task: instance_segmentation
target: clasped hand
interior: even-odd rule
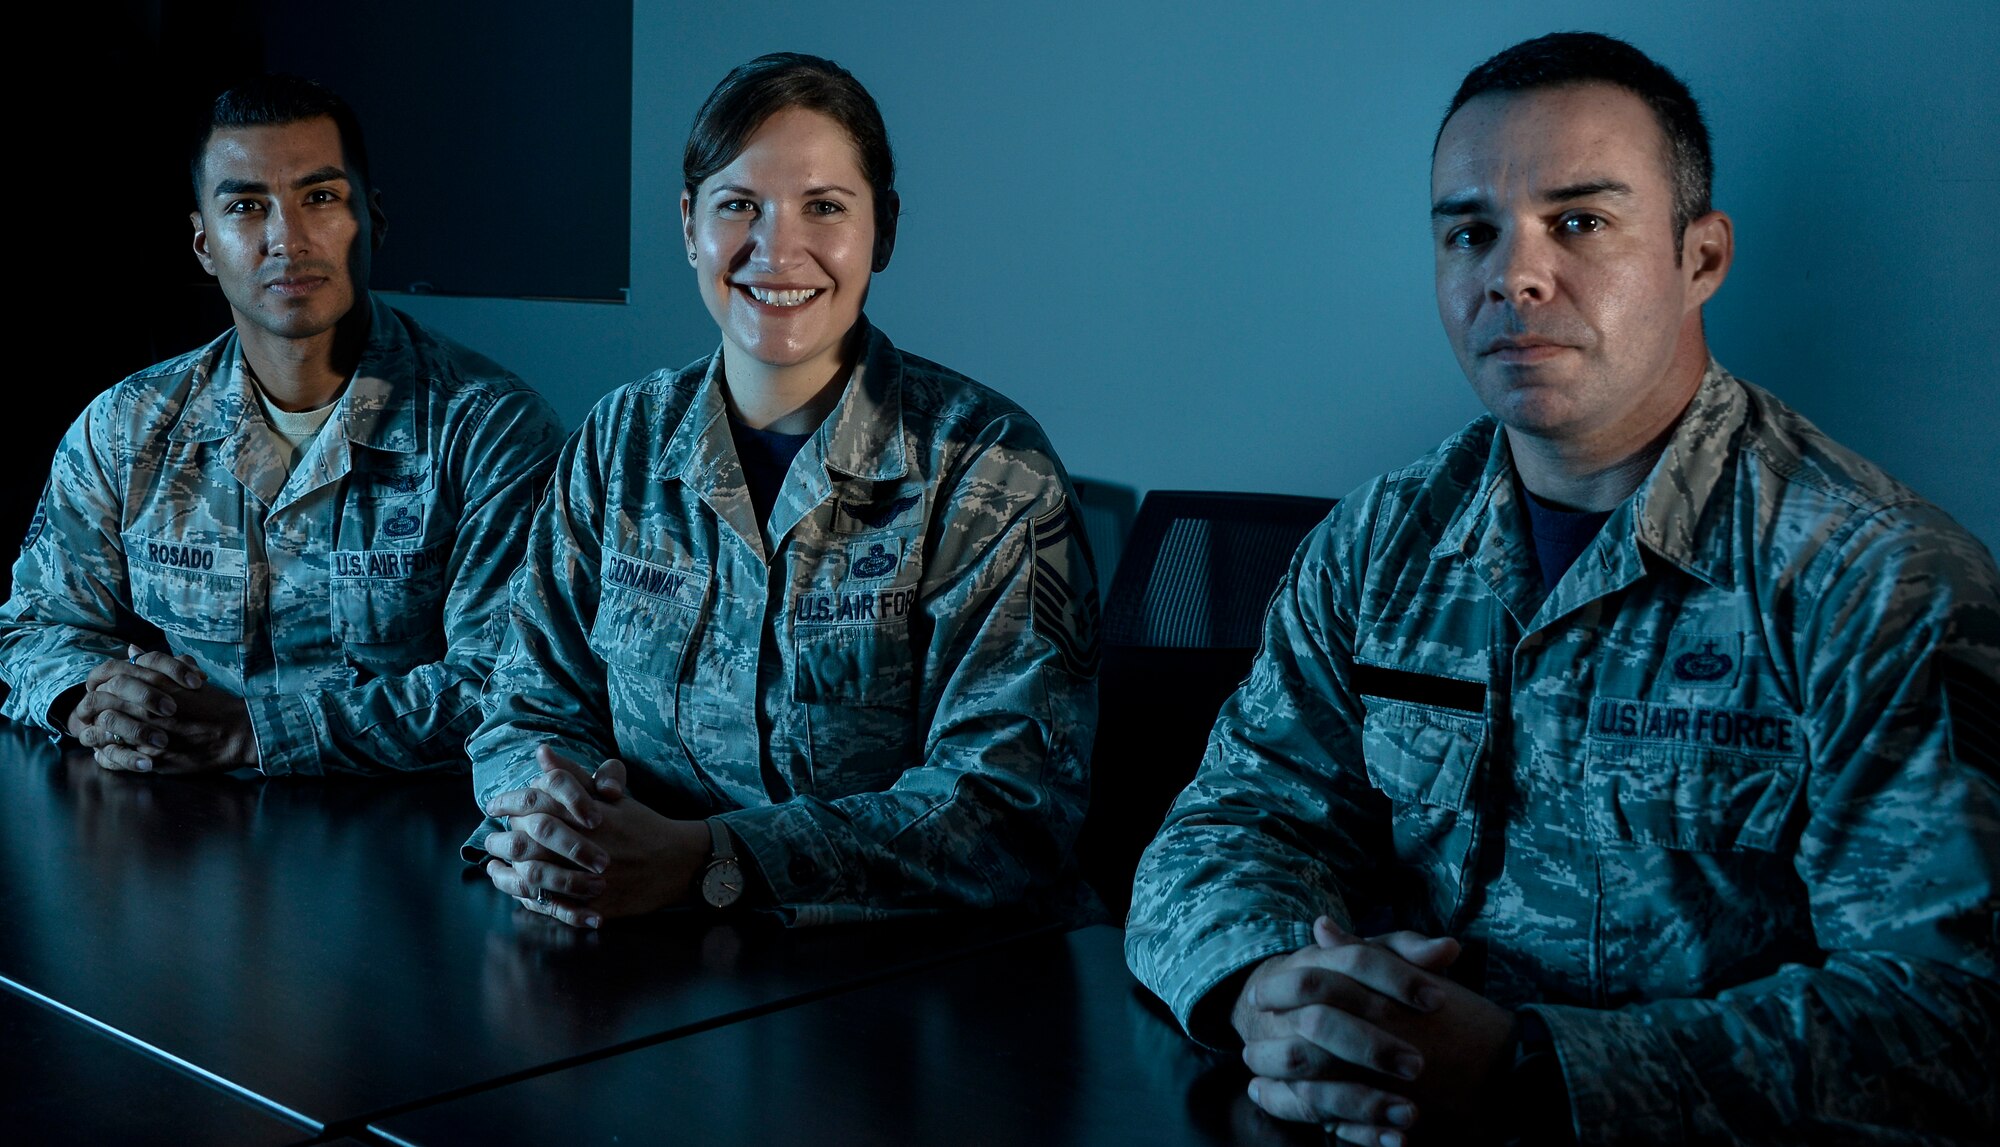
[[[126,660],[106,659],[86,679],[81,697],[64,720],[68,732],[93,753],[97,764],[108,769],[145,772],[176,773],[255,767],[259,761],[254,731],[244,699],[212,684],[187,655],[177,657],[163,651],[142,651],[133,645]]]
[[[1428,1120],[1450,1127],[1471,1116],[1490,1076],[1511,1046],[1512,1013],[1439,974],[1460,954],[1456,940],[1400,932],[1365,940],[1345,932],[1325,916],[1314,922],[1314,945],[1263,961],[1247,978],[1232,1011],[1232,1024],[1244,1041],[1243,1060],[1255,1075],[1248,1094],[1257,1105],[1277,1118],[1321,1123],[1340,1141],[1399,1147],[1421,1111]]]
[[[639,914],[694,900],[697,879],[707,860],[711,839],[705,822],[669,819],[628,796],[625,764],[615,759],[605,760],[594,773],[545,745],[537,751],[538,776],[528,787],[499,794],[486,803],[486,814],[508,819],[508,829],[490,834],[483,845],[490,856],[485,870],[496,887],[528,908],[579,928],[599,928],[605,918]]]

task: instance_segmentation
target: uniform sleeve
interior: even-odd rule
[[[2000,704],[2000,582],[1989,554],[1954,525],[1916,529],[1904,521],[1865,521],[1847,544],[1827,544],[1816,563],[1817,593],[1802,593],[1793,655],[1803,676],[1810,769],[1794,867],[1807,892],[1821,966],[1793,965],[1710,998],[1661,1000],[1612,1010],[1539,1006],[1556,1042],[1580,1143],[1671,1143],[1987,1141],[2000,1125],[2000,1095],[1991,1072],[2000,1046],[2000,988],[1996,988],[1996,946],[2000,946],[2000,798],[1996,704]]]
[[[1072,846],[1088,800],[1088,763],[1096,726],[1097,598],[1094,567],[1063,471],[1038,427],[1018,414],[990,423],[939,487],[927,541],[932,550],[918,604],[930,630],[919,671],[918,724],[909,737],[909,764],[886,789],[827,800],[812,795],[723,814],[785,916],[798,925],[861,918],[897,911],[1033,903],[1056,907],[1088,896],[1075,877]]]
[[[547,494],[535,514],[526,555],[500,600],[506,601],[505,640],[483,695],[483,720],[466,745],[472,762],[475,796],[481,805],[497,794],[527,786],[537,774],[535,751],[543,743],[587,765],[619,755],[608,734],[613,725],[603,664],[587,639],[598,601],[604,495],[593,415],[561,450]],[[466,860],[477,859],[484,837],[500,825],[488,819],[464,846]]]
[[[13,570],[12,596],[0,609],[0,672],[9,686],[0,715],[56,733],[63,732],[49,719],[49,707],[65,692],[82,684],[98,663],[109,657],[124,657],[128,642],[158,638],[126,605],[130,600],[121,535],[123,474],[114,408],[119,393],[114,389],[96,399],[66,433],[53,460],[50,476]]]
[[[1342,585],[1358,558],[1348,550],[1357,519],[1371,513],[1372,495],[1345,498],[1301,545],[1267,612],[1262,643],[1247,681],[1223,704],[1196,778],[1180,793],[1138,864],[1126,936],[1127,961],[1138,979],[1168,1004],[1192,1037],[1213,1048],[1235,1043],[1218,985],[1265,958],[1311,944],[1310,922],[1322,913],[1352,924],[1344,883],[1368,871],[1372,856],[1388,856],[1389,806],[1367,782],[1361,746],[1359,704],[1350,687],[1353,621]]]
[[[463,742],[479,722],[479,692],[494,664],[506,621],[506,582],[525,552],[530,521],[562,438],[561,426],[546,401],[533,391],[517,388],[478,408],[450,450],[450,478],[463,492],[457,504],[459,518],[447,565],[441,621],[446,643],[444,660],[415,666],[403,674],[378,676],[352,688],[305,694],[275,694],[248,699],[263,771],[270,775],[400,771],[463,767]]]

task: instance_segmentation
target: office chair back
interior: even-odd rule
[[[1079,862],[1104,901],[1121,917],[1129,904],[1131,882],[1139,854],[1157,830],[1167,809],[1198,768],[1216,712],[1247,675],[1260,639],[1265,610],[1301,539],[1333,508],[1333,499],[1270,494],[1170,490],[1145,494],[1112,582],[1104,615],[1099,725],[1093,757],[1092,803],[1078,843]]]

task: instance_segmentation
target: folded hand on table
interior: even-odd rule
[[[1459,956],[1457,941],[1404,932],[1364,939],[1346,933],[1325,916],[1315,922],[1313,945],[1263,961],[1247,978],[1232,1010],[1232,1023],[1244,1041],[1244,1061],[1255,1074],[1249,1094],[1260,1107],[1278,1118],[1321,1123],[1341,1141],[1398,1147],[1421,1111],[1432,1123],[1455,1124],[1469,1116],[1510,1047],[1513,1014],[1439,974]]]
[[[628,795],[624,763],[614,759],[603,762],[594,773],[545,745],[536,753],[540,773],[530,786],[493,797],[484,809],[488,815],[508,819],[508,828],[486,838],[487,873],[497,888],[529,908],[577,927],[597,928],[605,918],[641,914],[695,899],[698,878],[709,857],[711,835],[704,822],[666,818]]]
[[[134,645],[125,660],[105,659],[87,677],[80,697],[65,718],[66,729],[93,753],[98,764],[106,768],[144,772],[181,773],[255,767],[259,763],[256,740],[244,699],[207,680],[189,656],[177,657],[163,651],[141,651]]]

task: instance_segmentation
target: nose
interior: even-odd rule
[[[1490,301],[1511,303],[1518,306],[1549,301],[1553,282],[1548,245],[1539,241],[1524,228],[1514,227],[1495,240],[1488,256],[1490,273],[1487,284],[1487,293]]]
[[[308,242],[304,230],[293,213],[275,205],[267,212],[265,228],[265,247],[268,254],[272,257],[297,259],[307,254]]]
[[[770,272],[784,271],[803,261],[803,221],[792,217],[784,210],[772,209],[761,213],[751,229],[753,249],[751,256],[760,269]]]

